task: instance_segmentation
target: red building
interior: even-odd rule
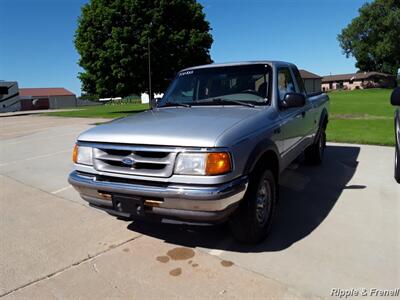
[[[73,107],[77,107],[77,100],[75,94],[64,88],[19,88],[19,94],[21,102],[21,110],[51,109],[55,109]]]

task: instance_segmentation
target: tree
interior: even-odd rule
[[[209,24],[205,19],[202,6],[195,0],[90,0],[89,4],[83,5],[75,36],[75,45],[80,56],[79,65],[85,70],[79,74],[83,91],[89,94],[95,94],[103,97],[112,96],[124,96],[145,91],[148,87],[148,39],[150,39],[152,72],[152,83],[154,91],[164,91],[169,82],[180,69],[194,65],[211,63],[209,51],[213,41]]]
[[[359,16],[353,19],[349,25],[338,35],[338,39],[343,50],[347,57],[354,56],[357,62],[356,65],[361,71],[377,71],[395,75],[400,65],[400,0],[376,0],[362,6],[359,11]]]

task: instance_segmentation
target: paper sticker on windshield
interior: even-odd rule
[[[179,73],[179,76],[184,76],[193,74],[195,72],[193,70],[190,70],[186,71]]]

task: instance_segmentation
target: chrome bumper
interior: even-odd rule
[[[122,195],[126,196],[139,197],[143,199],[145,215],[159,215],[168,218],[174,218],[192,221],[215,221],[227,217],[237,206],[237,205],[244,196],[248,185],[248,178],[245,176],[223,184],[212,186],[171,184],[165,185],[143,184],[98,180],[96,175],[82,174],[75,171],[69,175],[69,182],[80,194],[82,198],[90,203],[91,205],[117,215],[130,218],[131,214],[123,211],[119,211],[111,199],[114,194]],[[105,199],[105,193],[112,196]]]

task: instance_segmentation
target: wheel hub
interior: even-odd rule
[[[271,190],[269,182],[265,179],[260,183],[257,193],[256,202],[256,217],[258,222],[260,226],[264,226],[265,224],[268,220],[270,210],[271,200]]]

